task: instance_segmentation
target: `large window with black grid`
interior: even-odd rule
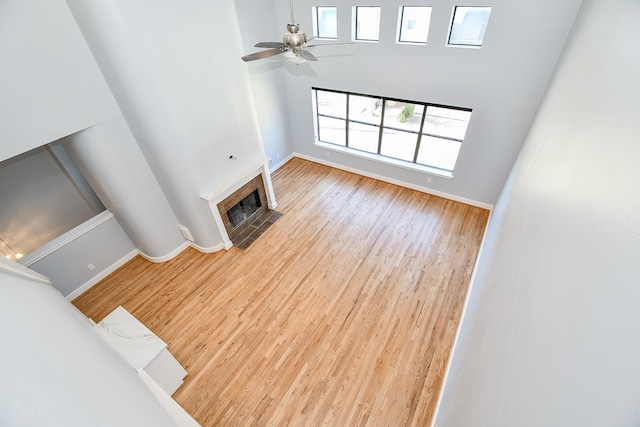
[[[422,165],[449,173],[453,173],[458,156],[472,113],[471,109],[369,95],[326,89],[312,88],[316,138],[318,142],[343,147],[353,154],[361,153],[378,156],[417,165]]]

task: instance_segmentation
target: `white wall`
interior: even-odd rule
[[[124,230],[140,252],[149,259],[161,259],[173,253],[184,241],[179,231],[177,220],[159,185],[124,118],[119,116],[72,135],[64,139],[64,147],[86,177],[107,208],[115,215]]]
[[[7,426],[129,426],[171,426],[175,425],[132,368],[95,332],[87,319],[48,284],[6,273],[3,264],[7,260],[0,260],[0,340],[3,344],[0,354],[0,425]]]
[[[184,242],[177,228],[177,221],[127,126],[116,102],[73,16],[64,0],[2,1],[0,17],[0,56],[5,59],[0,71],[0,83],[2,124],[0,128],[0,161],[75,133],[84,145],[84,153],[96,134],[102,135],[100,149],[86,154],[103,169],[83,170],[85,174],[96,176],[108,169],[101,182],[91,181],[102,189],[100,195],[137,246],[152,257],[166,256]],[[100,251],[106,248],[125,247],[119,238],[122,229],[113,240],[111,235],[103,235],[104,240],[85,245],[84,256],[102,260],[107,258]],[[65,269],[77,267],[80,257],[70,259],[56,257],[57,270],[56,274],[66,274]],[[85,264],[80,270],[73,270],[77,277],[85,277],[88,271]],[[74,283],[56,283],[62,290],[74,285]],[[130,254],[128,249],[117,258]],[[98,275],[102,272],[97,268],[92,273]],[[116,203],[128,198],[129,203]]]
[[[270,166],[275,167],[293,153],[293,146],[291,136],[285,83],[281,64],[277,61],[253,61],[245,64],[250,75],[253,103],[255,107],[266,155],[271,158]],[[283,31],[272,24],[277,22],[273,1],[235,0],[235,3],[244,50],[241,55],[247,54],[260,50],[253,46],[259,41],[281,41]]]
[[[282,56],[261,60],[261,68],[274,63],[282,67],[285,77],[294,152],[345,166],[490,205],[495,203],[516,157],[582,0],[525,2],[494,0],[487,2],[468,2],[464,5],[493,6],[483,49],[450,48],[445,45],[452,9],[457,3],[451,0],[439,0],[423,4],[433,7],[428,44],[424,46],[398,45],[394,42],[399,2],[390,0],[381,0],[374,3],[382,6],[381,42],[316,48],[312,51],[320,61],[297,66],[283,61]],[[314,147],[311,98],[311,86],[472,108],[474,112],[460,155],[453,180],[436,177],[427,185],[427,175],[335,152],[328,159],[326,150]],[[353,5],[366,3],[342,0],[331,3],[338,8],[338,42],[351,41],[351,9]],[[296,19],[309,37],[312,32],[312,7],[318,4],[311,0],[295,0]],[[271,16],[256,11],[253,19],[264,22],[261,27],[254,26],[252,43],[273,38]],[[289,1],[275,1],[278,41],[281,37],[289,20]]]
[[[19,261],[20,263],[49,278],[54,286],[62,295],[71,299],[94,283],[139,253],[129,238],[111,212],[105,211],[86,222],[53,240]],[[88,269],[89,264],[93,265],[94,269]]]
[[[92,55],[64,1],[33,0],[29,1],[2,1],[0,17],[0,57],[4,59],[0,71],[0,115],[2,122],[0,129],[0,161],[7,159],[80,130],[118,113],[118,109]]]
[[[205,250],[218,248],[221,243],[206,203],[199,197],[220,183],[230,174],[264,156],[264,151],[250,93],[248,72],[240,59],[242,49],[234,5],[232,1],[214,2],[206,0],[172,1],[137,1],[111,0],[103,2],[87,2],[79,0],[67,0],[128,122],[139,145],[179,222],[190,229],[198,245]]]
[[[640,3],[626,0],[585,0],[570,40],[520,156],[494,212],[453,353],[434,426],[636,426],[640,417],[640,369],[640,310],[640,201],[639,136],[640,54],[636,41],[640,39]]]

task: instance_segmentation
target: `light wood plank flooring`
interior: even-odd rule
[[[189,373],[183,386],[173,396],[202,426],[258,425],[401,426],[427,426],[431,418],[471,274],[488,216],[488,211],[294,158],[272,175],[281,218],[245,252],[235,249],[205,255],[190,248],[169,262],[154,265],[138,256],[72,302],[97,322],[120,304],[168,343],[169,349]]]

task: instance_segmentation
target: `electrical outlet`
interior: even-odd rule
[[[330,157],[330,153],[328,150],[326,153],[327,158],[328,157]]]
[[[91,263],[87,265],[87,268],[92,271],[93,270],[95,269],[95,265],[92,263]]]
[[[427,179],[427,183],[430,183],[431,181],[431,177],[428,177]]]

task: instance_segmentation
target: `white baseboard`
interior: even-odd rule
[[[137,250],[132,251],[98,274],[67,296],[66,299],[70,301],[76,298],[100,281],[132,259],[138,254],[147,260],[154,263],[160,263],[168,261],[174,258],[187,248],[192,247],[197,250],[204,253],[213,253],[222,250],[228,250],[234,245],[229,245],[227,248],[223,243],[210,247],[201,247],[192,242],[185,242],[166,255],[161,257],[151,257]]]
[[[123,257],[107,268],[99,273],[90,280],[65,297],[69,302],[79,296],[100,281],[132,259],[140,253],[138,250],[133,250],[128,254]]]
[[[291,159],[294,157],[296,157],[296,153],[292,153],[277,164],[273,166],[270,167],[270,172],[274,172],[275,171],[285,164]]]
[[[205,253],[212,253],[217,252],[221,250],[228,250],[233,246],[232,244],[228,245],[221,243],[212,247],[207,247],[207,248],[199,246],[192,242],[190,242],[189,245],[200,252]]]
[[[160,263],[168,261],[174,258],[183,251],[190,246],[190,243],[185,241],[185,242],[169,253],[163,256],[159,257],[152,257],[140,252],[139,253],[142,257],[151,262],[156,263]]]
[[[202,253],[213,253],[222,250],[228,250],[233,245],[226,247],[223,243],[210,247],[203,247],[198,245],[193,242],[186,241],[168,254],[161,257],[152,257],[148,256],[141,252],[140,251],[140,255],[147,260],[154,263],[162,263],[170,260],[174,258],[182,252],[189,247],[191,247]]]
[[[473,200],[413,184],[354,168],[344,166],[344,165],[326,161],[322,159],[298,153],[293,153],[292,157],[296,157],[338,169],[353,173],[378,180],[418,191],[451,200],[491,211],[493,209],[493,205]]]

